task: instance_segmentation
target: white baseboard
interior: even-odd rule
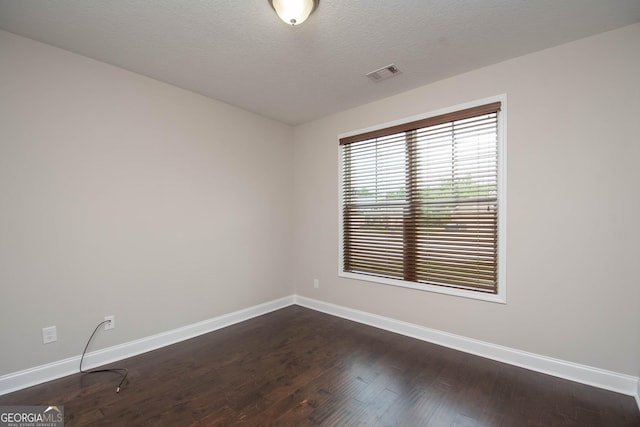
[[[83,367],[89,369],[117,361],[176,343],[238,323],[294,304],[295,298],[294,295],[257,305],[186,326],[133,341],[99,350],[87,353],[84,360]],[[80,355],[5,375],[0,377],[0,395],[1,395],[79,372]]]
[[[636,397],[638,402],[639,386],[639,378],[631,376],[523,351],[489,343],[429,328],[369,313],[312,299],[300,296],[295,296],[295,303],[301,306],[407,336],[498,361],[558,377]]]
[[[250,319],[294,304],[396,333],[535,371],[621,393],[635,397],[640,410],[640,378],[552,358],[493,344],[385,317],[296,295],[291,296],[268,302],[186,326],[137,340],[88,353],[85,357],[85,367],[89,369],[117,361],[176,343]],[[8,393],[72,374],[77,373],[80,359],[80,355],[6,375],[0,377],[0,395]]]

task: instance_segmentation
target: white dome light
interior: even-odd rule
[[[286,23],[292,25],[298,25],[305,21],[309,16],[317,7],[319,3],[319,0],[268,0],[280,18]]]

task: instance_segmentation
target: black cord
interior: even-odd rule
[[[116,389],[116,393],[119,393],[122,385],[126,379],[128,374],[128,369],[126,368],[99,369],[95,369],[86,371],[82,369],[82,363],[89,345],[94,336],[102,324],[109,323],[108,319],[99,323],[96,327],[88,340],[81,357],[80,364],[80,373],[85,374],[89,374],[103,372],[112,372],[119,373],[122,377],[122,378]]]

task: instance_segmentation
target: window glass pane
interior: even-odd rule
[[[384,275],[390,277],[403,278],[403,216],[406,199],[405,171],[406,147],[403,134],[396,134],[388,137],[368,140],[347,145],[344,149],[343,207],[344,213],[345,271]]]

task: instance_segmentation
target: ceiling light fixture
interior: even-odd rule
[[[278,15],[284,22],[293,26],[303,23],[318,6],[319,4],[319,0],[268,0],[271,5]]]

